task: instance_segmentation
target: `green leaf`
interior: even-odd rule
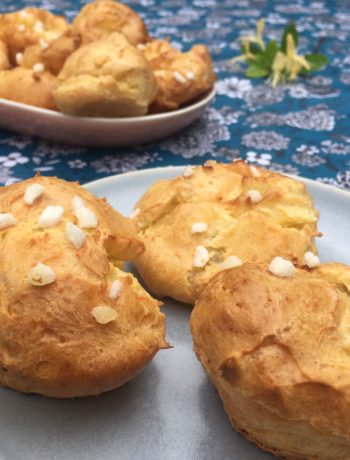
[[[257,66],[253,64],[251,64],[248,68],[246,72],[246,76],[252,78],[259,78],[264,77],[269,75],[269,71],[268,70]]]
[[[287,45],[287,35],[292,35],[296,48],[298,45],[298,33],[294,22],[291,22],[285,27],[282,38],[281,47],[281,51],[285,53],[286,53]]]
[[[278,44],[275,40],[271,40],[267,45],[265,50],[263,54],[264,58],[264,62],[266,67],[271,68],[276,55],[279,50],[279,48]]]
[[[303,69],[305,73],[313,72],[318,70],[322,68],[328,64],[328,59],[325,55],[319,54],[308,54],[304,56],[307,61],[310,65],[310,69],[309,70],[305,69]]]
[[[255,55],[259,55],[263,53],[263,51],[261,47],[256,43],[251,42],[250,45],[250,49],[251,53]]]
[[[263,51],[260,47],[260,46],[255,43],[251,42],[249,44],[249,50],[252,55],[256,56],[260,55]],[[242,54],[245,54],[245,49],[242,44],[241,49]]]

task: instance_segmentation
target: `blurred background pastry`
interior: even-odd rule
[[[140,46],[146,57],[149,61],[154,72],[157,81],[158,89],[157,97],[150,109],[151,112],[159,112],[178,109],[182,105],[194,99],[212,88],[215,82],[215,76],[210,56],[207,47],[203,45],[195,45],[189,51],[184,53],[171,47],[167,41],[156,40],[148,43],[144,46]]]
[[[219,273],[202,292],[191,315],[191,328],[196,354],[219,392],[228,416],[234,427],[250,440],[279,457],[294,459],[344,460],[350,457],[350,370],[349,352],[350,310],[350,268],[340,264],[321,265],[313,269],[307,268],[308,256],[302,269],[294,267],[289,261],[281,259],[259,264],[248,263]]]
[[[0,70],[9,70],[21,67],[35,71],[48,72],[53,76],[59,76],[54,96],[55,104],[62,113],[77,116],[100,117],[132,117],[176,109],[212,88],[215,78],[211,61],[207,48],[202,45],[193,46],[186,54],[173,48],[168,41],[152,40],[140,16],[126,5],[110,0],[101,0],[86,4],[70,25],[65,18],[38,8],[27,8],[17,11],[0,15]],[[51,109],[53,104],[32,104],[33,97],[21,98],[8,97],[8,99]],[[12,86],[16,88],[20,71],[6,74],[6,81],[13,77]],[[0,97],[7,98],[8,90],[3,90]]]
[[[13,13],[9,13],[0,15],[0,38],[7,46],[12,64],[16,65],[16,53],[22,53],[30,45],[40,44],[43,48],[52,41],[56,39],[68,29],[68,22],[61,16],[54,15],[46,10],[30,7]]]
[[[304,184],[288,177],[259,168],[251,167],[243,161],[226,164],[210,161],[201,167],[187,167],[182,175],[174,179],[158,181],[150,187],[135,206],[135,222],[146,247],[145,252],[136,259],[136,266],[149,289],[158,296],[169,296],[184,302],[193,303],[212,276],[222,269],[249,261],[258,261],[276,255],[287,256],[299,263],[303,262],[305,252],[314,250],[314,238],[317,234],[318,213]]]
[[[13,101],[38,107],[53,110],[58,110],[53,99],[53,90],[56,85],[56,77],[45,71],[44,67],[35,64],[34,69],[35,70],[19,67],[9,70],[0,70],[0,98],[4,98]]]
[[[164,336],[165,328],[164,315],[159,312],[159,303],[147,294],[133,276],[123,271],[123,261],[132,259],[143,250],[132,223],[111,208],[105,200],[96,198],[77,184],[48,177],[37,177],[3,188],[0,192],[0,230],[1,234],[0,277],[1,304],[0,309],[0,385],[28,393],[35,393],[60,398],[93,395],[118,387],[139,372],[151,359],[158,350],[167,347]]]
[[[8,54],[8,50],[6,44],[2,41],[0,41],[0,70],[6,70],[10,68],[10,63]]]
[[[54,99],[59,109],[64,113],[72,115],[81,116],[121,117],[146,115],[148,107],[156,97],[157,89],[156,81],[150,66],[141,52],[129,44],[125,36],[119,33],[115,33],[92,43],[81,47],[67,59],[63,68],[58,77],[58,85],[54,92]]]
[[[53,40],[44,47],[39,44],[32,45],[26,48],[19,60],[19,65],[26,68],[32,69],[37,63],[41,63],[47,71],[56,76],[61,71],[66,60],[72,53],[80,47],[81,43],[81,36],[74,28],[70,27],[61,35],[57,39]]]
[[[73,25],[81,35],[84,43],[90,43],[107,36],[115,32],[119,32],[123,34],[133,46],[150,40],[147,29],[140,16],[125,4],[109,0],[99,0],[85,5],[73,21]]]

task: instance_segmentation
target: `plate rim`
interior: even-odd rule
[[[174,165],[154,167],[155,168],[145,168],[138,170],[115,174],[81,184],[88,189],[91,187],[107,186],[113,183],[116,179],[125,178],[130,178],[131,181],[135,177],[145,176],[155,174],[162,171],[174,172],[174,175],[180,175],[183,170],[186,166],[190,166],[194,167],[201,166],[200,164],[185,164],[174,166]],[[323,183],[319,181],[301,176],[289,174],[281,173],[277,171],[270,170],[302,182],[306,185],[318,188],[322,191],[335,193],[344,198],[350,199],[350,193],[346,190],[338,188],[332,185]]]
[[[137,123],[149,121],[156,121],[169,120],[196,110],[206,106],[212,101],[216,94],[216,86],[215,84],[208,92],[204,93],[204,97],[202,97],[194,103],[176,110],[166,112],[135,117],[112,118],[100,117],[83,117],[67,115],[57,111],[42,108],[10,100],[4,98],[0,98],[0,107],[15,109],[19,109],[23,112],[27,112],[60,120],[80,122],[88,125],[91,124],[110,124],[121,125],[123,126],[132,123]]]

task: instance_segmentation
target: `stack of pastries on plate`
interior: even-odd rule
[[[77,116],[102,117],[132,117],[177,109],[213,88],[215,78],[209,53],[205,45],[196,45],[186,53],[178,51],[167,41],[152,39],[139,15],[126,5],[112,0],[97,0],[84,6],[70,25],[65,18],[37,8],[27,8],[15,12],[0,15],[0,97],[14,101]]]
[[[291,178],[249,165],[241,160],[227,165],[209,161],[199,167],[187,167],[181,176],[168,180],[160,180],[149,188],[135,206],[133,217],[146,249],[134,262],[149,289],[159,296],[168,296],[195,305],[190,320],[195,353],[219,392],[230,420],[238,431],[264,449],[288,459],[337,460],[350,458],[350,303],[350,268],[340,264],[320,264],[313,238],[321,235],[317,230],[318,214],[304,184]]]
[[[0,291],[0,384],[25,392],[33,392],[56,397],[83,396],[115,388],[134,376],[160,349],[168,347],[164,334],[164,318],[159,309],[159,303],[144,291],[132,275],[123,271],[123,260],[133,260],[146,285],[159,297],[169,296],[194,305],[190,321],[195,353],[218,390],[230,420],[235,428],[262,448],[287,459],[349,460],[350,454],[350,268],[336,263],[320,264],[313,238],[321,235],[317,229],[318,213],[304,184],[292,178],[238,161],[224,165],[211,160],[201,166],[184,168],[183,175],[154,183],[138,201],[130,219],[124,218],[103,200],[96,198],[78,185],[53,178],[39,177],[3,188],[0,192]],[[145,52],[156,60],[162,43],[145,46]],[[83,67],[91,65],[82,48],[77,52]],[[108,35],[108,41],[120,40],[116,35]],[[67,81],[74,75],[66,68]]]

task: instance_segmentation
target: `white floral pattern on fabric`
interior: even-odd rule
[[[68,146],[0,130],[0,184],[7,184],[33,176],[36,172],[59,176],[69,180],[78,180],[83,183],[108,175],[150,167],[187,164],[190,159],[194,165],[212,157],[219,161],[230,161],[242,157],[254,164],[293,174],[299,174],[349,190],[350,135],[347,130],[350,116],[350,62],[347,44],[350,39],[349,17],[346,2],[314,2],[310,0],[301,0],[297,2],[255,2],[228,0],[217,2],[210,0],[131,0],[127,3],[141,14],[152,36],[162,38],[169,36],[174,47],[187,51],[195,42],[208,45],[217,75],[217,95],[212,105],[202,117],[185,130],[151,145],[103,149]],[[330,63],[324,70],[274,89],[262,80],[251,80],[244,77],[245,67],[242,63],[232,63],[230,59],[240,53],[239,36],[253,33],[256,21],[263,15],[266,19],[266,36],[279,40],[283,29],[288,22],[297,20],[300,37],[300,49],[302,53],[316,50],[327,55]],[[41,7],[65,15],[71,20],[87,0],[3,0],[0,5],[0,12],[11,11],[27,6]]]

